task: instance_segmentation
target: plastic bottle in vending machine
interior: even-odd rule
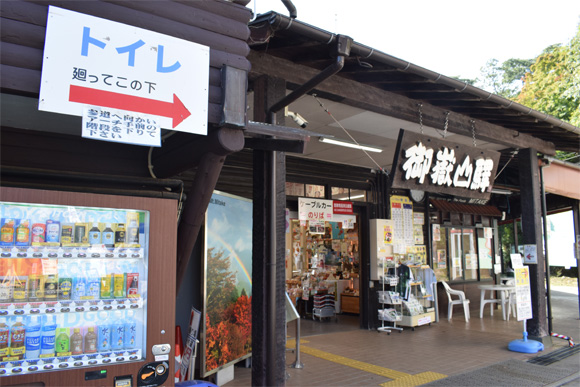
[[[83,353],[83,336],[82,336],[80,328],[73,328],[73,333],[70,338],[70,350],[72,355],[79,355]]]
[[[111,248],[115,247],[115,233],[112,228],[112,224],[110,223],[106,223],[105,229],[103,230],[102,235],[102,242],[107,248]]]
[[[119,350],[123,349],[124,345],[125,337],[125,327],[121,312],[115,312],[112,322],[111,327],[111,348],[114,350]]]
[[[47,315],[41,331],[41,347],[40,351],[41,355],[47,355],[54,356],[55,352],[56,333],[57,325],[54,316],[50,315]]]
[[[88,354],[96,353],[97,351],[97,335],[95,332],[95,327],[91,326],[89,326],[87,330],[87,332],[84,338],[84,352]]]
[[[86,293],[86,279],[85,272],[84,274],[77,263],[73,263],[70,267],[70,273],[72,277],[73,282],[72,293],[72,300],[80,300],[85,299]]]
[[[44,296],[44,278],[41,272],[41,268],[40,259],[39,262],[33,262],[30,274],[28,278],[28,300],[31,302],[35,302],[43,300]]]
[[[58,295],[57,297],[59,301],[66,301],[71,300],[72,295],[73,279],[69,274],[65,263],[58,262]]]
[[[59,284],[58,281],[58,274],[50,274],[45,276],[44,289],[44,301],[57,301],[58,289]]]
[[[88,265],[88,266],[85,272],[87,273],[87,295],[90,299],[94,300],[98,300],[100,297],[100,278],[97,270],[93,265]]]
[[[132,349],[136,347],[137,333],[137,326],[134,317],[133,311],[130,310],[126,312],[126,316],[124,324],[125,324],[125,336],[124,349]]]
[[[25,337],[26,327],[24,324],[22,315],[15,318],[15,319],[10,329],[10,339],[9,356],[20,360],[24,359],[25,351]]]
[[[20,223],[16,229],[15,236],[15,246],[26,246],[30,245],[30,220],[26,219],[20,219]]]
[[[70,343],[69,328],[61,328],[63,327],[57,329],[56,335],[55,348],[57,356],[65,356],[69,354],[70,350]]]
[[[111,349],[111,325],[108,319],[108,313],[106,313],[103,318],[101,314],[98,329],[98,335],[97,341],[98,347],[98,351],[107,351]]]
[[[0,317],[0,360],[8,356],[9,352],[9,346],[10,328],[7,324],[6,317]]]
[[[100,245],[101,243],[101,231],[99,227],[99,223],[98,222],[94,222],[93,224],[92,222],[92,227],[89,231],[89,243],[92,245]]]
[[[39,358],[40,353],[41,341],[41,325],[38,316],[30,316],[30,317],[26,325],[25,334],[25,339],[26,359],[35,359]]]

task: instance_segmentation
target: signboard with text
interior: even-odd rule
[[[209,48],[195,43],[120,23],[50,6],[47,23],[39,104],[39,110],[78,116],[82,116],[85,106],[95,106],[148,115],[152,116],[161,128],[204,135],[207,131],[209,68]],[[122,136],[125,132],[115,133],[109,128],[99,136],[109,135],[105,140],[115,141],[115,137]]]
[[[314,220],[331,221],[333,214],[333,201],[329,200],[310,198],[298,198],[298,204],[299,220]]]
[[[401,129],[393,162],[392,176],[392,187],[428,191],[426,192],[442,193],[470,198],[489,199],[491,187],[497,170],[500,154],[499,152],[472,147],[408,131]]]

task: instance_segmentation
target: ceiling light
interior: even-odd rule
[[[347,142],[333,139],[329,138],[322,137],[318,139],[320,142],[332,144],[351,148],[364,150],[378,153],[382,152],[382,149],[375,147],[374,147]]]

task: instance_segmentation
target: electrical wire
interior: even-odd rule
[[[356,145],[361,146],[356,140],[332,114],[324,105],[319,99],[316,94],[312,94],[312,97],[317,101],[320,106],[334,121],[347,135]],[[365,149],[361,149],[365,154],[377,167],[381,172],[388,176],[388,172],[379,165],[371,156]]]

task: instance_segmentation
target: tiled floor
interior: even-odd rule
[[[288,380],[286,386],[414,386],[449,375],[465,372],[510,359],[526,360],[538,355],[512,352],[507,349],[508,342],[522,338],[523,324],[514,319],[503,321],[499,310],[492,318],[487,309],[482,320],[473,310],[468,323],[459,312],[449,322],[443,314],[439,323],[405,330],[401,333],[393,332],[389,335],[383,332],[358,329],[358,319],[348,316],[340,316],[338,324],[332,320],[323,322],[301,319],[301,359],[304,369],[296,369],[289,367],[295,360],[295,352],[286,352]],[[573,337],[579,337],[580,329],[577,316],[569,319],[554,319],[554,331],[560,331]],[[251,385],[251,369],[235,367],[235,380],[224,385],[228,387]],[[289,344],[294,343],[295,322],[288,324]],[[553,350],[567,345],[567,341],[555,338]]]

